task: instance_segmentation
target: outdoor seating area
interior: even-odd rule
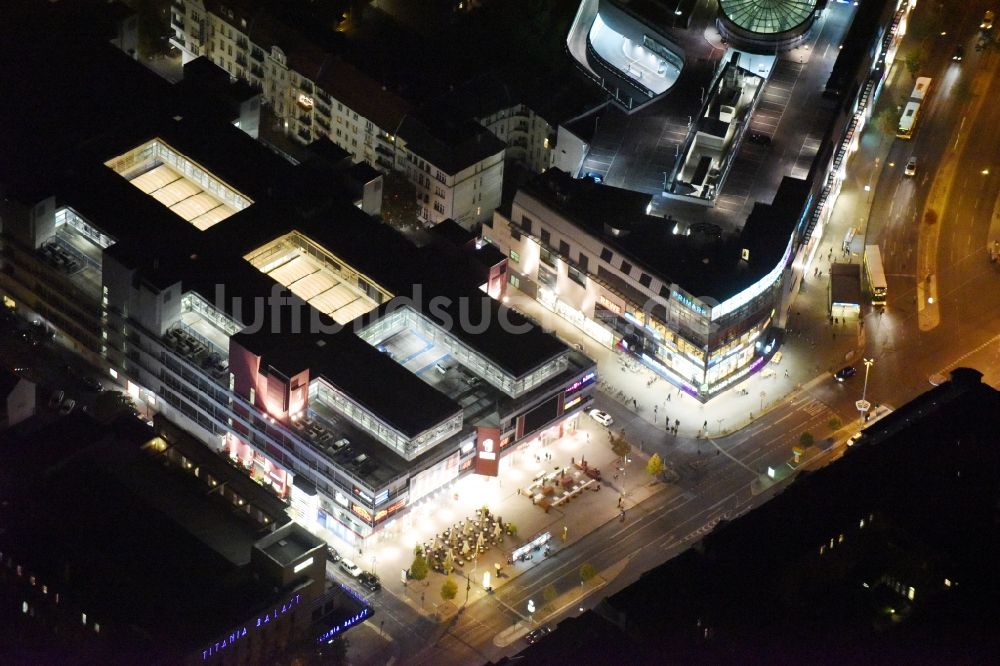
[[[551,472],[539,471],[535,476],[532,483],[528,488],[526,494],[531,498],[532,504],[540,507],[547,512],[553,507],[567,502],[584,490],[589,489],[597,492],[600,488],[601,473],[599,469],[589,467],[584,459],[579,462],[573,462],[572,468],[556,467]]]
[[[513,535],[514,531],[510,523],[505,524],[502,518],[492,513],[485,507],[477,510],[474,516],[458,522],[436,535],[434,539],[422,545],[429,568],[443,574],[447,573],[450,561],[452,567],[461,567],[477,558],[494,546],[501,547],[505,535]]]
[[[326,450],[331,456],[344,446],[331,446],[330,444],[334,437],[334,433],[330,432],[326,427],[307,416],[302,416],[292,419],[292,426],[302,434],[318,445],[321,449]],[[346,439],[341,441],[346,443]]]

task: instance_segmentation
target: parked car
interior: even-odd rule
[[[59,406],[63,401],[64,397],[64,391],[58,390],[57,392],[53,393],[49,400],[48,404],[50,408],[55,408]]]
[[[528,644],[534,644],[553,631],[550,627],[543,625],[533,630],[525,635],[525,639]]]
[[[328,545],[326,549],[326,555],[329,560],[334,563],[341,561],[341,557],[337,550],[332,546]]]
[[[379,577],[373,573],[367,572],[363,572],[357,576],[358,581],[367,589],[373,592],[380,591],[382,588]]]
[[[849,438],[846,443],[849,448],[859,442],[864,435],[864,431],[861,431],[856,433]]]
[[[591,409],[588,413],[590,417],[600,424],[606,427],[610,427],[614,422],[614,421],[610,414],[598,409]]]
[[[842,382],[856,374],[856,369],[852,366],[846,366],[838,370],[835,374],[834,372],[834,377],[837,381]]]
[[[904,172],[905,176],[915,176],[917,164],[917,159],[915,156],[911,156],[908,161],[905,167]]]
[[[453,364],[443,361],[435,363],[435,368],[439,374],[445,375],[453,368]]]
[[[584,176],[593,179],[595,183],[600,184],[603,180],[603,176],[596,172],[589,172]]]
[[[354,578],[358,578],[363,571],[352,561],[345,559],[340,559],[340,566],[343,571]]]
[[[771,136],[758,132],[750,132],[747,140],[751,143],[759,145],[768,146],[771,144]]]
[[[66,415],[70,414],[73,410],[76,403],[74,399],[68,399],[64,401],[59,409],[59,415]]]

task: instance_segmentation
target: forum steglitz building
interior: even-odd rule
[[[480,467],[494,475],[516,444],[532,445],[563,434],[591,402],[595,363],[501,304],[507,259],[453,223],[440,224],[419,247],[363,210],[382,177],[332,145],[319,146],[314,157],[293,166],[230,124],[194,113],[169,85],[111,48],[79,49],[53,35],[38,47],[44,55],[9,93],[2,191],[3,260],[0,283],[6,305],[49,323],[62,341],[100,367],[139,404],[181,425],[287,502],[293,518],[320,536],[335,535],[355,546],[420,501]],[[55,98],[72,93],[74,104],[68,108]],[[81,83],[66,82],[70,62]]]

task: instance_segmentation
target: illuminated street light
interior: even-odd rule
[[[859,410],[862,423],[864,423],[864,417],[872,405],[866,399],[867,386],[870,368],[874,363],[874,359],[862,359],[865,366],[865,379],[863,387],[862,399],[856,402],[856,408]]]

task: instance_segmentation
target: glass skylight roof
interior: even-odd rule
[[[781,33],[792,29],[807,21],[816,7],[816,0],[720,0],[721,9],[727,18],[738,27],[757,34],[770,34]]]

